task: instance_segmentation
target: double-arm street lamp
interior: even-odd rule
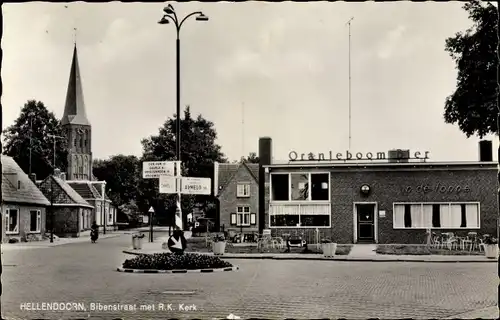
[[[177,86],[176,93],[177,98],[176,105],[176,160],[180,162],[181,160],[181,135],[180,112],[181,114],[180,105],[180,31],[182,26],[187,19],[191,17],[196,16],[196,21],[207,21],[210,19],[200,11],[193,12],[187,15],[181,20],[178,17],[173,7],[169,4],[168,6],[164,8],[164,14],[162,18],[158,23],[163,25],[164,24],[168,24],[172,21],[176,28],[176,88]],[[179,192],[178,197],[179,203],[181,203],[181,197]]]
[[[177,90],[176,97],[177,95],[176,112],[176,155],[177,161],[181,161],[180,144],[180,31],[182,26],[187,19],[191,17],[196,15],[196,21],[208,21],[208,17],[200,11],[190,13],[181,20],[180,21],[173,7],[169,4],[168,6],[163,9],[165,13],[162,18],[158,23],[161,24],[169,24],[171,20],[174,24],[176,28],[176,82]]]

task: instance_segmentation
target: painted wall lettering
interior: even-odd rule
[[[419,193],[429,193],[433,192],[444,193],[460,193],[464,192],[467,193],[471,191],[469,187],[470,186],[466,186],[442,185],[438,183],[439,184],[432,186],[433,185],[428,185],[408,186],[404,187],[404,192],[406,193],[410,193],[414,192]]]
[[[334,153],[333,151],[329,151],[327,154],[323,153],[318,153],[316,154],[312,152],[299,154],[298,152],[294,151],[290,151],[288,157],[289,155],[289,161],[338,161],[361,160],[384,160],[388,159],[386,152],[369,152],[365,154],[360,152],[355,153],[348,151],[344,153]],[[424,160],[429,159],[429,151],[422,152],[418,151],[406,155],[398,153],[396,156],[396,159],[415,159]]]

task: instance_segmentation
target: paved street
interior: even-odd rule
[[[115,272],[116,267],[131,256],[123,254],[122,250],[130,246],[130,235],[125,235],[117,238],[105,239],[94,245],[90,243],[77,243],[47,248],[5,251],[2,255],[4,270],[2,277],[3,286],[2,305],[3,316],[26,319],[37,318],[75,318],[110,319],[117,317],[125,319],[149,318],[224,318],[231,313],[244,318],[254,317],[267,318],[339,318],[443,318],[477,309],[493,306],[497,304],[497,269],[494,263],[379,263],[323,261],[229,260],[233,264],[241,266],[237,272],[178,274],[131,274]],[[88,312],[25,311],[19,308],[22,302],[84,302]],[[120,304],[153,305],[164,304],[165,311],[89,311],[91,302],[106,304]],[[197,310],[187,311],[168,310],[168,303],[174,309],[178,309],[179,304],[194,305]]]

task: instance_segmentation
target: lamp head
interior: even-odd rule
[[[167,14],[174,14],[175,12],[173,7],[171,7],[173,6],[169,4],[168,6],[164,8],[164,12]]]
[[[207,16],[202,13],[200,13],[196,18],[197,21],[207,21],[209,20],[208,16]]]
[[[169,20],[164,16],[158,23],[159,24],[169,24]]]

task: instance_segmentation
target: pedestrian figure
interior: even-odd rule
[[[94,221],[91,227],[91,242],[95,244],[98,238],[99,231],[99,227],[96,223],[95,221]]]

